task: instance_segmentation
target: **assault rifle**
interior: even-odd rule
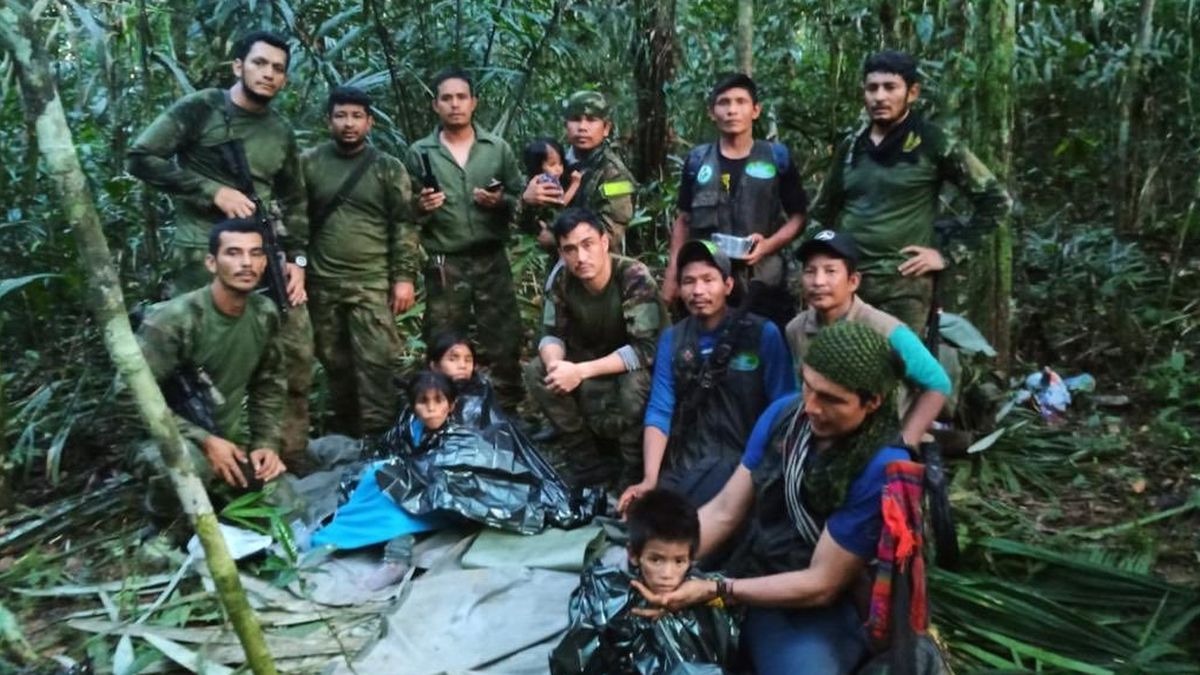
[[[233,175],[238,184],[233,186],[249,198],[253,203],[255,208],[252,219],[258,222],[263,239],[263,247],[267,257],[267,267],[261,286],[274,302],[282,315],[286,316],[290,306],[287,290],[286,271],[286,255],[278,241],[276,220],[256,193],[244,147],[240,140],[232,139],[217,146],[228,171]]]
[[[220,395],[206,371],[202,367],[185,364],[178,367],[172,375],[159,383],[169,408],[175,413],[211,433],[220,435],[215,418],[216,397]]]

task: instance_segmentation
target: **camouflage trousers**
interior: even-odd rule
[[[864,275],[858,293],[863,300],[880,310],[892,315],[904,323],[923,339],[932,300],[932,288],[933,280],[931,275],[912,277],[873,275]]]
[[[545,386],[546,369],[539,356],[530,362],[524,368],[525,386],[540,410],[561,434],[571,472],[574,476],[589,475],[604,471],[602,467],[618,466],[618,480],[622,488],[641,480],[643,467],[642,454],[643,421],[651,383],[652,371],[645,369],[586,380],[573,392],[563,395],[554,394]],[[617,453],[603,452],[603,446],[610,446],[615,442]]]
[[[425,273],[426,308],[423,333],[427,345],[440,333],[453,331],[473,339],[481,365],[489,368],[499,402],[504,409],[515,414],[523,396],[519,358],[523,335],[510,264],[502,245],[498,244],[493,251],[449,254],[430,254]]]
[[[281,457],[285,463],[303,473],[308,463],[307,449],[309,430],[309,397],[313,375],[314,354],[312,328],[307,306],[289,308],[278,338],[286,377],[286,399],[282,422],[283,444]],[[211,282],[212,276],[204,266],[206,250],[175,247],[172,254],[174,266],[172,294],[177,295],[199,288]]]
[[[330,405],[333,415],[329,431],[358,438],[387,431],[397,412],[398,398],[393,379],[401,347],[400,339],[389,303],[388,291],[347,284],[311,279],[308,284],[310,313],[312,321],[316,355],[324,368],[328,382]]]

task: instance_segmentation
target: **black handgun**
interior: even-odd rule
[[[440,186],[432,170],[428,153],[421,153],[423,169],[423,187],[431,189],[435,192],[441,192]]]

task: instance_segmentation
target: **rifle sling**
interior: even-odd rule
[[[331,200],[320,208],[310,220],[310,227],[314,230],[323,225],[328,218],[341,206],[355,188],[367,171],[373,164],[377,154],[373,147],[367,146],[364,151],[364,155],[340,186]]]

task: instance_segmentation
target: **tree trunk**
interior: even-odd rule
[[[1120,90],[1120,106],[1114,177],[1116,183],[1114,211],[1117,233],[1131,234],[1137,221],[1137,197],[1133,188],[1135,180],[1131,174],[1137,163],[1131,155],[1131,140],[1134,103],[1143,74],[1144,55],[1149,49],[1153,31],[1153,16],[1155,0],[1141,0],[1139,24],[1127,71]]]
[[[754,5],[753,0],[738,0],[736,23],[736,52],[737,70],[747,75],[753,75],[753,46],[754,24]]]
[[[674,65],[675,0],[642,0],[636,8],[639,31],[634,48],[634,70],[637,110],[637,124],[635,130],[634,155],[635,159],[633,173],[642,184],[662,179],[667,160],[672,132],[668,116],[665,85],[672,77]]]
[[[1011,166],[1013,110],[1013,73],[1015,62],[1015,0],[986,0],[978,5],[978,23],[975,28],[979,73],[974,85],[975,126],[971,135],[973,148],[982,161],[993,171],[1002,184],[1007,184]],[[1002,370],[1007,370],[1012,354],[1010,325],[1013,263],[1013,237],[1010,218],[1001,219],[994,234],[985,237],[972,270],[970,318],[992,343],[999,354],[998,364]]]
[[[202,482],[198,477],[173,418],[135,340],[127,315],[119,280],[113,265],[90,189],[80,164],[44,49],[45,37],[37,33],[30,11],[13,0],[0,0],[0,47],[11,54],[17,69],[25,106],[36,119],[38,145],[66,219],[76,237],[80,260],[88,273],[89,304],[102,328],[106,347],[116,367],[133,394],[141,416],[163,454],[172,483],[204,547],[206,559],[222,603],[246,653],[248,666],[258,675],[277,673],[260,627],[242,589],[235,564],[218,529],[217,520]]]

